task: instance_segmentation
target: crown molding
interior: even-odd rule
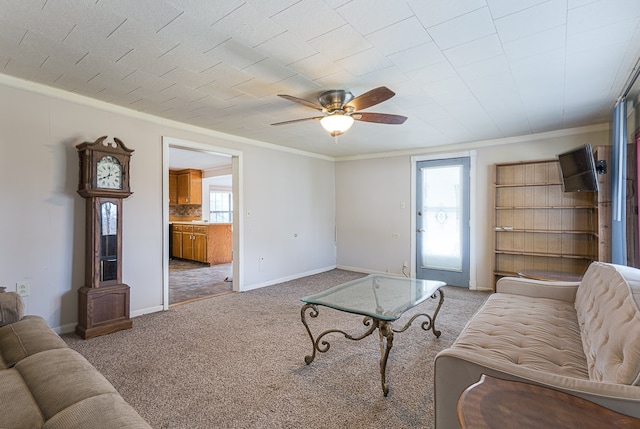
[[[204,135],[229,142],[235,142],[302,156],[330,161],[346,161],[432,154],[443,152],[470,150],[486,147],[528,142],[610,130],[609,122],[580,127],[494,139],[418,148],[409,150],[386,152],[340,157],[333,157],[287,147],[239,136],[163,118],[143,112],[102,101],[86,96],[0,73],[0,84],[10,87],[27,91],[121,115],[172,128]]]
[[[67,91],[0,73],[0,84],[10,87],[78,104],[140,120],[184,131],[193,132],[226,141],[240,143],[297,155],[325,160],[334,161],[333,157],[291,148],[222,132],[181,122],[163,118],[153,115],[92,98],[87,96]]]
[[[535,133],[517,136],[468,142],[446,145],[441,145],[410,150],[351,156],[341,157],[336,157],[334,161],[347,161],[369,159],[403,156],[414,156],[440,153],[444,151],[451,152],[465,151],[487,147],[530,142],[548,139],[559,138],[570,136],[610,130],[609,122],[579,127],[563,129],[539,133]]]

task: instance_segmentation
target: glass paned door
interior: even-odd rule
[[[450,285],[469,287],[469,158],[454,158],[450,159],[418,162],[417,193],[417,210],[416,223],[417,227],[416,276],[421,279],[440,280]]]

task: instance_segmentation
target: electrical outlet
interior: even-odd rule
[[[25,297],[29,296],[29,281],[24,280],[26,281],[21,281],[16,283],[16,291],[21,297]]]

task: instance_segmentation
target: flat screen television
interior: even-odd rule
[[[577,148],[558,155],[559,162],[563,185],[563,192],[593,192],[598,191],[598,187],[597,172],[592,148],[590,144],[586,144]]]

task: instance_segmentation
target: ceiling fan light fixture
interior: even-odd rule
[[[333,136],[341,135],[349,129],[353,125],[354,119],[350,116],[342,114],[332,114],[324,117],[320,120],[322,127],[326,130]]]

